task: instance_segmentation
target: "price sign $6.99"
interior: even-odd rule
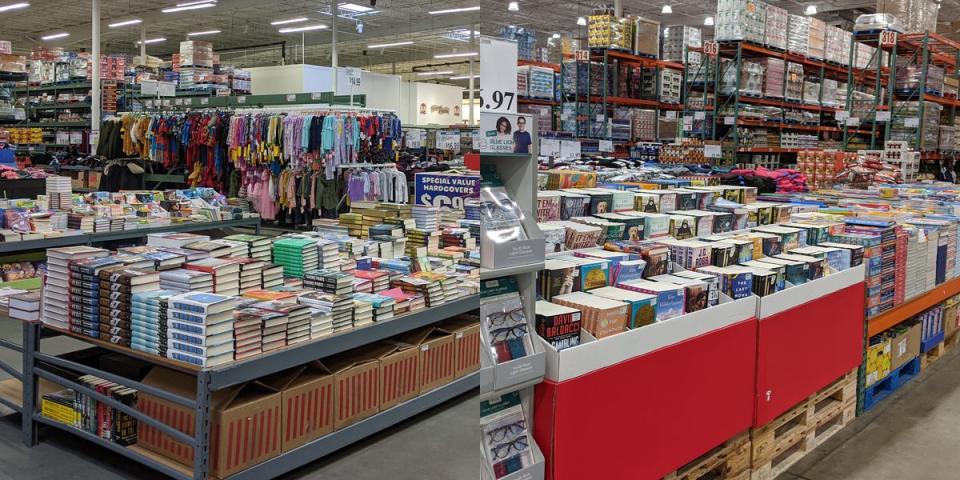
[[[495,111],[503,111],[508,112],[513,110],[513,106],[515,99],[515,92],[508,92],[499,90],[495,90],[491,93],[486,91],[481,90],[479,101],[480,101],[480,108],[484,110]]]

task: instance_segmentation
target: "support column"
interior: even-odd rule
[[[100,129],[102,99],[101,88],[100,37],[100,0],[91,0],[91,8],[92,12],[91,25],[92,30],[91,35],[92,69],[91,118],[91,140],[98,140]],[[96,141],[91,147],[91,152],[96,153]]]
[[[623,13],[622,0],[614,0],[614,4],[615,16],[618,19],[623,17]]]
[[[141,64],[146,64],[146,28],[144,24],[141,24],[140,35],[140,50]]]
[[[338,0],[331,0],[332,20],[332,25],[331,64],[333,71],[333,92],[335,96],[337,94],[338,74],[337,31],[337,20],[339,12]]]
[[[474,58],[472,55],[469,59],[468,85],[469,93],[469,125],[474,125],[475,119],[475,105],[474,107],[475,90],[474,67],[475,63]],[[471,51],[477,51],[476,34],[477,25],[472,25],[470,32]]]

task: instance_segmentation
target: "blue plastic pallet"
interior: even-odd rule
[[[919,374],[921,367],[921,361],[920,357],[916,357],[911,360],[890,373],[887,377],[872,385],[865,388],[863,400],[863,411],[866,412]]]
[[[925,353],[931,350],[938,344],[944,340],[944,332],[940,331],[937,335],[921,341],[921,353]]]

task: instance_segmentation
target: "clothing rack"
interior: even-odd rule
[[[396,163],[389,163],[376,164],[370,163],[359,163],[339,164],[335,167],[339,169],[360,168],[396,168]]]

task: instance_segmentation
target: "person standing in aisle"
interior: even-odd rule
[[[514,153],[529,153],[529,148],[532,143],[532,139],[530,133],[525,130],[526,122],[526,118],[519,115],[516,121],[517,127],[513,134],[514,144]]]
[[[940,161],[940,170],[937,175],[937,179],[943,181],[951,183],[957,183],[957,174],[954,167],[954,159],[950,157],[947,157]]]

